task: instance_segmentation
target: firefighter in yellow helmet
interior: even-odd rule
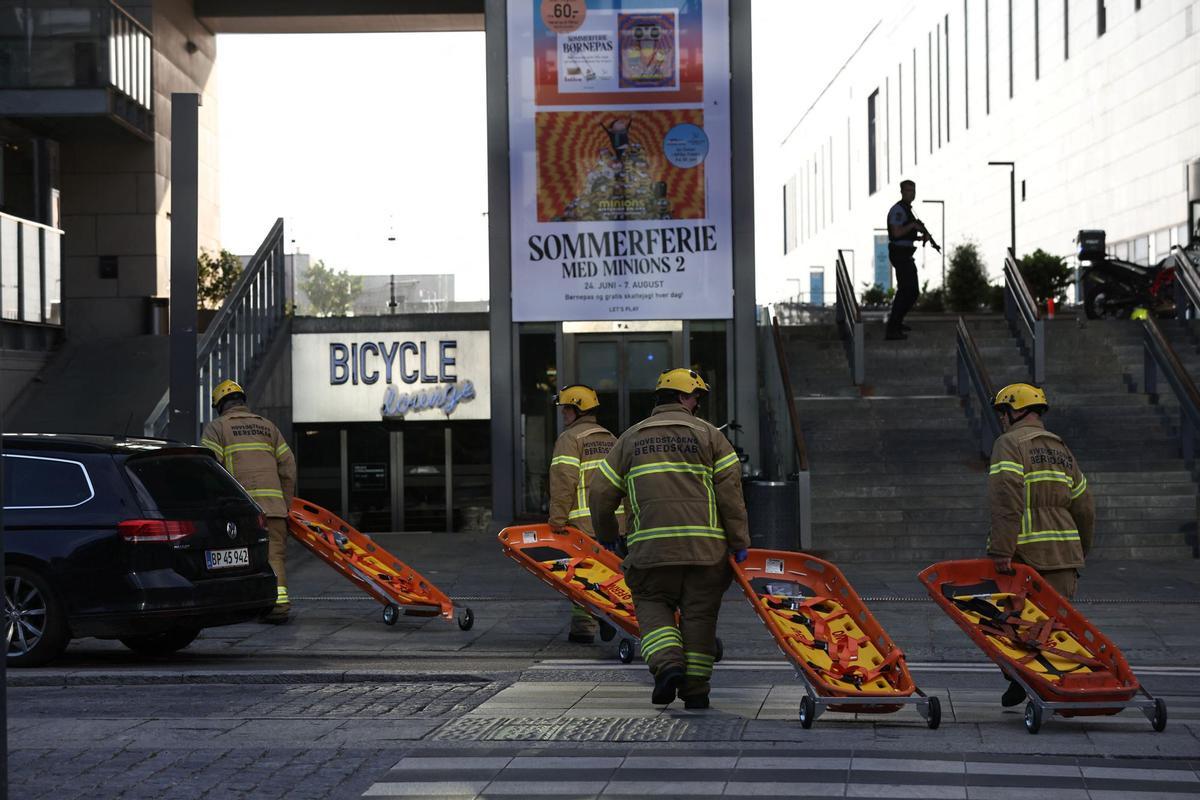
[[[268,560],[277,578],[277,595],[275,607],[262,619],[278,625],[287,621],[290,608],[286,580],[285,547],[287,536],[287,517],[296,486],[296,462],[292,452],[276,426],[268,420],[249,411],[243,387],[231,380],[225,380],[212,391],[212,405],[218,416],[205,426],[200,443],[210,449],[261,508],[269,521]]]
[[[708,708],[710,681],[716,654],[716,624],[722,597],[732,580],[729,554],[740,562],[746,559],[750,541],[742,489],[739,457],[722,432],[694,414],[709,385],[692,369],[671,369],[660,374],[656,387],[656,406],[649,417],[623,433],[601,466],[591,489],[592,516],[598,539],[611,542],[617,535],[616,510],[625,497],[629,500],[630,514],[625,571],[639,623],[643,655],[655,680],[651,703],[665,705],[682,696],[686,709]]]
[[[585,385],[572,385],[561,390],[555,401],[561,411],[564,429],[556,441],[549,470],[549,525],[558,533],[568,524],[590,535],[594,533],[588,501],[588,488],[600,463],[613,447],[617,437],[597,422],[596,413],[600,405],[596,391]],[[594,642],[598,627],[597,621],[581,606],[573,604],[568,638],[571,642],[587,644]],[[601,630],[602,638],[609,641],[616,631],[605,624]]]
[[[1078,575],[1093,542],[1095,515],[1093,499],[1075,456],[1060,437],[1046,430],[1041,419],[1050,409],[1044,390],[1024,382],[1006,386],[997,393],[993,405],[1004,429],[993,445],[988,484],[991,525],[987,551],[1000,573],[1011,572],[1012,561],[1027,564],[1064,597],[1071,598],[1077,589]],[[1025,692],[1013,681],[1001,700],[1004,706],[1015,706],[1025,700]]]

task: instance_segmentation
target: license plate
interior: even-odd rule
[[[211,570],[227,568],[246,567],[250,565],[248,548],[232,548],[234,549],[210,550],[205,552],[206,568]]]

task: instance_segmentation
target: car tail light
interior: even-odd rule
[[[265,514],[260,513],[257,518],[257,522],[258,526],[261,530],[268,530],[268,519]]]
[[[123,539],[130,543],[172,543],[180,541],[190,536],[196,532],[196,525],[190,521],[151,519],[129,520],[119,523],[118,530]]]

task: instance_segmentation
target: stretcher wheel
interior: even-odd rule
[[[1026,706],[1024,716],[1024,723],[1027,730],[1030,734],[1037,734],[1040,730],[1043,719],[1042,709],[1031,701]]]
[[[1168,716],[1165,701],[1161,698],[1155,698],[1154,713],[1152,721],[1153,730],[1157,732],[1162,732],[1166,727]]]
[[[632,662],[634,653],[633,643],[628,639],[623,639],[619,642],[618,649],[618,657],[621,663],[628,664]]]
[[[815,702],[808,696],[806,695],[801,698],[799,709],[799,718],[802,728],[806,729],[810,729],[815,721],[816,711]]]
[[[940,698],[935,697],[930,697],[928,701],[926,723],[929,729],[934,730],[939,729],[941,718]]]
[[[719,663],[723,658],[724,653],[722,640],[718,636],[715,640],[715,644],[714,663]]]
[[[466,631],[470,630],[473,626],[475,618],[472,609],[469,607],[465,607],[456,620],[460,630]]]
[[[391,626],[395,625],[400,615],[400,611],[397,605],[389,603],[383,607],[382,614],[382,618],[385,625]]]

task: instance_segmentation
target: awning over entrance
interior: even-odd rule
[[[394,32],[482,31],[484,27],[484,0],[340,0],[333,4],[326,0],[194,0],[195,16],[214,33],[337,33]]]

